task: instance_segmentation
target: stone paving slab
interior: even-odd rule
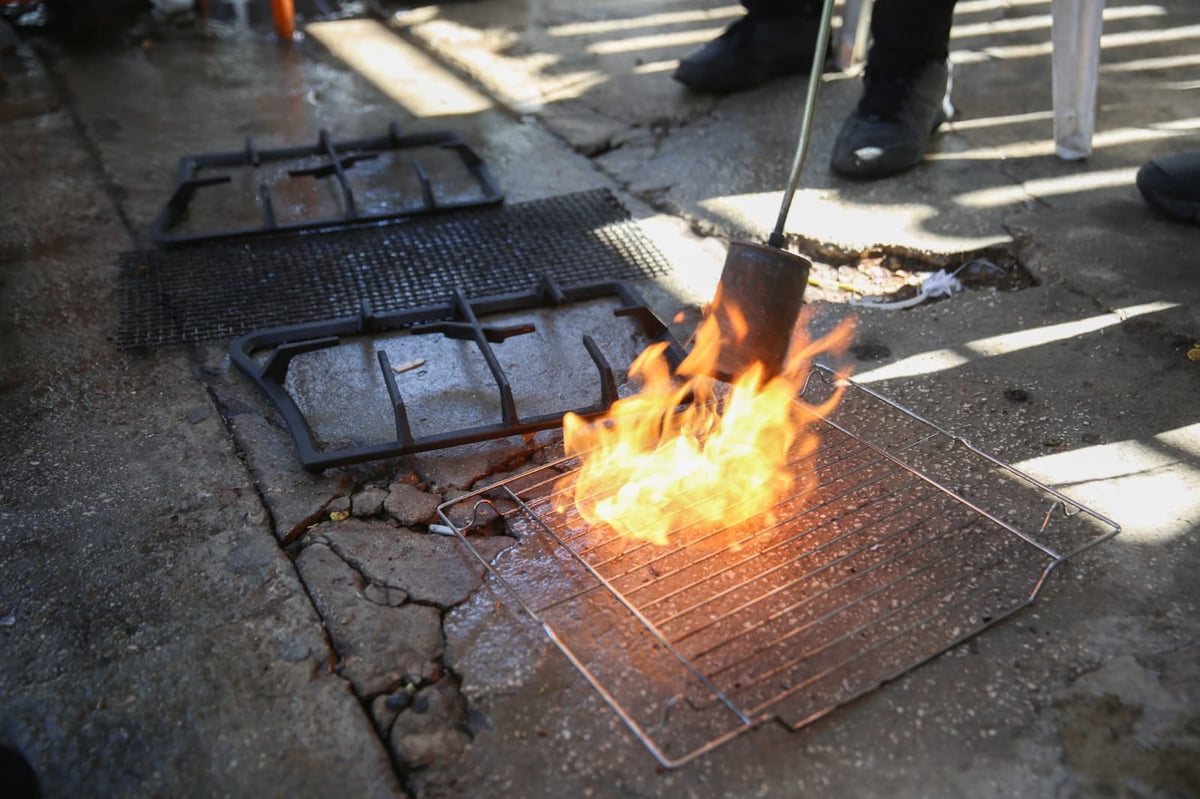
[[[0,218],[2,325],[0,340],[0,619],[0,740],[27,753],[47,796],[234,795],[344,791],[378,797],[404,795],[385,750],[345,682],[321,667],[327,661],[325,631],[290,562],[269,533],[265,508],[230,444],[229,434],[185,351],[176,349],[150,356],[115,351],[115,254],[131,243],[102,168],[71,117],[69,101],[14,108],[0,95]],[[22,76],[43,96],[63,97],[44,71]]]
[[[116,658],[95,669],[77,670],[55,679],[5,691],[3,736],[27,752],[46,796],[189,795],[247,795],[252,794],[328,795],[352,788],[357,796],[388,797],[403,796],[390,763],[376,743],[374,734],[342,680],[316,670],[306,647],[323,647],[320,627],[310,623],[304,649],[296,650],[294,640],[281,647],[283,617],[273,617],[191,635],[158,648]],[[329,748],[330,739],[341,739],[349,745]]]

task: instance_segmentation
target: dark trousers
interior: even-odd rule
[[[868,67],[873,70],[907,72],[930,60],[945,60],[948,55],[952,18],[956,0],[875,0],[871,22],[872,45],[868,53]],[[765,18],[799,14],[819,16],[823,4],[818,0],[743,0],[743,4],[751,16]]]

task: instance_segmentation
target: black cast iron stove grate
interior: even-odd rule
[[[812,422],[821,446],[791,461],[798,489],[764,516],[703,536],[677,528],[664,546],[621,538],[605,526],[590,527],[577,513],[560,481],[573,479],[578,461],[563,459],[444,504],[438,514],[525,612],[537,623],[664,768],[678,766],[772,718],[797,729],[916,667],[1032,603],[1056,565],[1119,533],[1119,526],[852,381],[836,410]],[[815,406],[830,396],[836,378],[831,370],[815,366],[800,396]],[[475,536],[494,533],[497,519],[517,542],[490,561],[474,545]]]
[[[118,344],[124,349],[226,339],[264,328],[357,315],[365,305],[378,314],[441,304],[456,290],[471,298],[525,291],[545,275],[562,285],[611,280],[635,280],[668,274],[670,263],[639,228],[619,199],[605,188],[496,207],[469,209],[372,226],[257,239],[245,242],[218,242],[127,253],[120,257],[118,292],[121,305]]]
[[[349,317],[261,330],[240,337],[231,344],[231,361],[270,398],[291,433],[303,468],[316,473],[331,468],[559,427],[567,411],[589,418],[605,412],[618,397],[618,376],[611,358],[591,333],[581,333],[578,348],[586,355],[576,369],[590,368],[597,393],[589,404],[537,413],[521,413],[511,379],[493,345],[537,332],[529,320],[507,325],[487,318],[539,310],[552,311],[574,304],[604,301],[606,317],[598,325],[609,331],[625,326],[618,337],[636,336],[648,343],[663,342],[672,369],[681,362],[685,354],[666,326],[629,284],[619,280],[562,286],[548,276],[526,292],[471,298],[456,290],[442,303],[401,311],[377,312],[368,307]],[[339,346],[348,337],[364,337],[372,347],[379,388],[385,394],[394,436],[387,440],[338,442],[322,442],[288,382],[293,359]],[[494,418],[481,420],[472,414],[469,427],[417,434],[397,374],[405,365],[394,366],[382,339],[399,330],[407,339],[440,336],[473,345],[436,366],[443,371],[452,368],[452,362],[481,356],[498,398]],[[372,404],[372,397],[356,398],[351,413],[361,417]],[[547,353],[526,353],[528,359],[547,360]],[[559,370],[574,371],[567,364],[557,364]],[[617,362],[615,368],[624,370],[628,362]]]
[[[503,202],[503,196],[485,164],[458,131],[446,131],[406,134],[393,122],[384,136],[338,141],[321,129],[314,145],[261,150],[249,136],[241,150],[181,157],[176,188],[150,228],[150,238],[158,244],[171,245],[353,225]]]

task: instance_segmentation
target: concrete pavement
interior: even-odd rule
[[[676,771],[662,772],[537,628],[525,622],[450,540],[427,532],[437,503],[542,461],[550,433],[308,475],[276,414],[228,361],[227,342],[119,351],[117,256],[147,245],[146,228],[166,197],[179,155],[236,148],[247,134],[269,145],[308,143],[322,127],[337,136],[371,135],[392,119],[412,130],[463,129],[514,203],[596,187],[615,190],[676,269],[643,289],[665,318],[710,298],[728,236],[763,237],[774,220],[797,126],[804,81],[784,81],[723,100],[687,95],[668,78],[669,66],[739,12],[695,3],[578,4],[488,0],[313,22],[289,47],[262,30],[207,32],[191,18],[142,21],[110,45],[80,49],[33,28],[5,61],[0,110],[0,298],[3,350],[0,366],[0,740],[27,753],[48,796],[496,796],[1195,796],[1199,785],[1200,640],[1196,612],[1200,372],[1186,354],[1200,338],[1200,229],[1159,219],[1138,198],[1131,176],[1147,157],[1200,146],[1200,17],[1190,2],[1108,4],[1095,155],[1079,164],[1058,161],[1049,146],[1048,3],[960,3],[954,46],[958,114],[925,164],[899,178],[863,185],[836,179],[825,167],[833,134],[856,94],[856,78],[831,72],[823,90],[813,148],[788,227],[795,245],[820,256],[816,277],[890,289],[897,281],[867,279],[886,255],[900,260],[910,283],[924,276],[915,266],[961,261],[984,247],[1001,248],[1038,280],[1021,292],[974,290],[903,312],[861,308],[847,291],[821,291],[813,328],[856,314],[855,376],[867,385],[1119,522],[1122,535],[1054,572],[1036,606],[799,732],[765,725]],[[338,385],[317,390],[344,401]]]

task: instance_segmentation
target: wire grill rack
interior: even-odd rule
[[[1119,526],[864,387],[850,381],[837,409],[813,423],[821,442],[815,453],[791,461],[797,491],[766,515],[702,536],[683,529],[672,532],[665,546],[623,539],[609,529],[589,526],[557,493],[579,464],[563,459],[443,505],[439,515],[546,633],[664,768],[678,767],[769,718],[797,729],[936,656],[1033,602],[1052,570],[1063,561],[1118,534]],[[490,562],[471,543],[498,514],[518,542]],[[814,405],[829,396],[837,379],[831,370],[816,365],[800,396]]]

